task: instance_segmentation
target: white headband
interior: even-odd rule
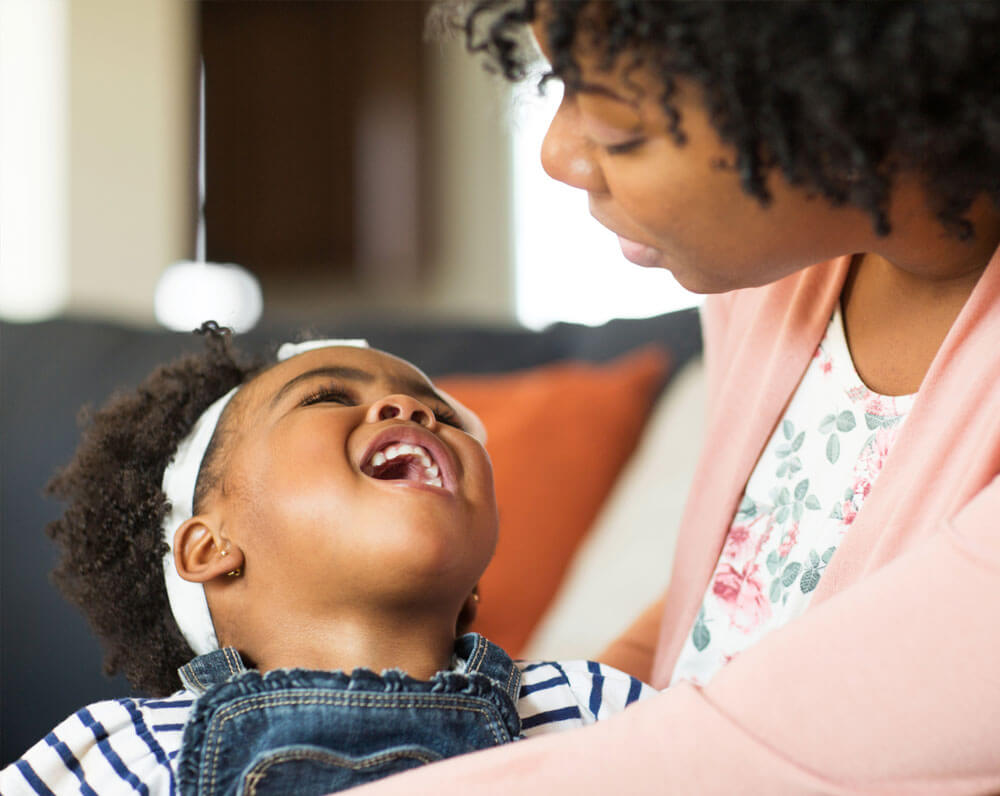
[[[163,560],[164,578],[171,612],[184,638],[198,656],[220,648],[202,584],[182,579],[176,568],[174,556],[174,536],[178,528],[194,515],[193,505],[195,488],[204,457],[224,409],[239,390],[238,385],[211,404],[198,419],[189,433],[180,443],[163,476],[162,487],[170,506],[162,524],[163,538],[169,548]],[[360,339],[327,339],[284,344],[278,349],[277,358],[279,362],[316,349],[339,346],[368,348],[367,340]],[[442,391],[437,392],[453,406],[468,433],[485,443],[485,427],[475,414]]]

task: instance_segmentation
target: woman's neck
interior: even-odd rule
[[[892,212],[893,232],[875,254],[871,252],[855,256],[841,295],[845,331],[855,368],[868,388],[887,396],[916,393],[942,343],[1000,243],[1000,212],[985,196],[973,204],[968,214],[976,234],[968,241],[946,233],[935,216],[928,212],[922,192],[904,191],[898,194]]]
[[[866,386],[882,395],[902,395],[916,393],[940,346],[982,274],[982,269],[952,279],[929,282],[903,271],[877,255],[866,254],[855,257],[841,296],[845,333],[855,368]]]

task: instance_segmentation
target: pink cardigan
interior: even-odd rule
[[[996,253],[932,363],[913,408],[878,481],[829,566],[806,614],[737,657],[702,690],[684,682],[598,725],[451,760],[369,786],[367,794],[504,794],[961,794],[1000,793],[1000,252]],[[772,285],[710,298],[704,315],[710,419],[705,445],[683,521],[653,669],[653,685],[664,687],[693,620],[745,482],[818,343],[841,290],[850,259],[842,258],[812,267]]]

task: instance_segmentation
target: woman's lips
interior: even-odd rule
[[[624,257],[631,262],[640,266],[650,268],[654,267],[661,268],[666,267],[661,252],[653,247],[628,238],[618,233],[616,228],[623,228],[617,223],[611,223],[611,219],[605,215],[601,202],[591,194],[589,200],[589,209],[592,216],[595,220],[618,237],[619,244]]]
[[[624,257],[632,263],[645,267],[662,267],[660,251],[650,246],[631,240],[618,234],[619,243]]]

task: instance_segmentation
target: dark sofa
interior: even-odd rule
[[[194,336],[130,328],[108,323],[70,319],[25,325],[0,323],[0,590],[0,767],[9,763],[66,716],[90,701],[132,693],[122,677],[107,679],[101,672],[101,651],[82,617],[60,597],[47,579],[56,554],[43,529],[60,511],[59,504],[42,496],[42,488],[55,469],[69,459],[77,441],[76,413],[82,404],[102,402],[116,387],[134,385],[159,363],[200,345]],[[320,322],[308,327],[322,336],[368,338],[373,345],[412,360],[433,377],[456,373],[491,373],[515,370],[567,359],[601,362],[653,341],[669,349],[675,371],[700,351],[701,339],[696,309],[639,320],[616,320],[598,328],[559,323],[539,333],[523,329],[434,323]],[[242,345],[252,352],[294,337],[301,326],[270,324],[241,337]]]

